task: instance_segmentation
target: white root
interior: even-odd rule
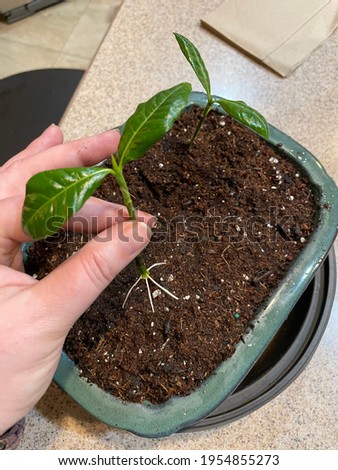
[[[149,298],[152,310],[152,312],[155,312],[154,306],[152,298],[151,291],[149,285],[148,278],[145,279],[145,280],[147,288]]]
[[[149,274],[150,270],[157,266],[163,265],[167,264],[164,262],[160,262],[162,263],[156,263],[150,266],[147,270],[147,275],[143,276],[140,276],[137,280],[132,286],[127,293],[121,308],[124,308],[129,297],[131,293],[136,287],[141,280],[145,280],[149,299],[153,313],[155,310],[150,289],[149,282],[150,281],[160,289],[168,295],[175,299],[175,300],[179,300],[179,298],[152,278]]]
[[[122,305],[122,308],[124,308],[128,298],[129,298],[130,295],[133,290],[142,279],[141,275],[137,280],[132,286],[129,290]]]
[[[179,300],[177,296],[176,296],[168,290],[155,281],[150,275],[148,278],[150,280],[158,287],[167,294],[169,295],[176,300]]]

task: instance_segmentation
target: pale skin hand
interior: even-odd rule
[[[40,282],[22,272],[21,243],[30,239],[21,229],[21,213],[27,179],[38,172],[55,168],[89,166],[97,163],[116,151],[120,135],[113,131],[63,144],[62,131],[52,124],[44,133],[22,152],[0,167],[0,435],[28,413],[47,390],[57,366],[65,338],[72,325],[121,270],[138,254],[143,250],[150,240],[152,220],[151,216],[139,213],[139,222],[127,221],[127,211],[121,206],[91,198],[81,210],[81,217],[97,216],[100,242],[95,238]]]

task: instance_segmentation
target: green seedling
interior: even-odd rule
[[[204,109],[200,120],[189,143],[193,143],[201,128],[206,117],[213,107],[216,104],[220,105],[228,114],[238,121],[249,127],[267,139],[269,135],[269,127],[264,117],[257,111],[250,107],[244,101],[235,101],[217,97],[211,94],[211,85],[208,71],[202,58],[199,51],[193,43],[181,34],[174,33],[176,39],[179,45],[181,50],[193,69],[198,79],[202,85],[207,95],[207,103]]]
[[[135,209],[123,172],[124,166],[128,163],[138,159],[153,145],[163,137],[171,128],[182,112],[186,108],[191,90],[191,85],[187,83],[182,83],[158,93],[146,102],[139,105],[133,115],[127,120],[122,133],[117,153],[111,156],[112,168],[100,167],[71,168],[50,170],[36,174],[28,181],[22,215],[22,226],[24,231],[30,235],[33,240],[38,240],[52,235],[58,231],[72,215],[78,211],[108,175],[114,175],[120,189],[131,220],[136,220]],[[136,260],[140,275],[138,279],[127,294],[124,304],[132,291],[141,280],[145,280],[152,310],[155,311],[149,285],[149,280],[166,293],[176,299],[178,298],[154,280],[150,275],[150,270],[163,263],[157,263],[147,268],[140,254]]]

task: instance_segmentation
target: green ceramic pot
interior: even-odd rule
[[[268,304],[258,314],[255,329],[247,334],[245,342],[239,344],[233,356],[222,363],[216,370],[196,391],[185,397],[174,397],[157,406],[147,402],[140,404],[124,402],[89,383],[81,377],[77,368],[67,355],[63,354],[54,378],[58,385],[84,408],[97,418],[110,426],[124,429],[145,437],[160,437],[167,436],[183,428],[187,428],[211,413],[215,409],[233,392],[253,366],[280,328],[325,259],[337,234],[338,216],[338,190],[334,182],[328,175],[318,160],[303,147],[286,135],[270,125],[270,143],[283,149],[288,158],[298,165],[309,178],[319,202],[318,227],[301,253],[291,266],[284,280],[275,291]],[[204,93],[191,93],[190,104],[205,106],[206,98]],[[330,210],[324,209],[324,204],[331,206]]]

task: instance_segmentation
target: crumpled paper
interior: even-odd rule
[[[338,25],[338,0],[226,0],[219,7],[201,20],[203,25],[260,61],[284,77],[290,75],[311,53],[315,49],[322,44]]]

